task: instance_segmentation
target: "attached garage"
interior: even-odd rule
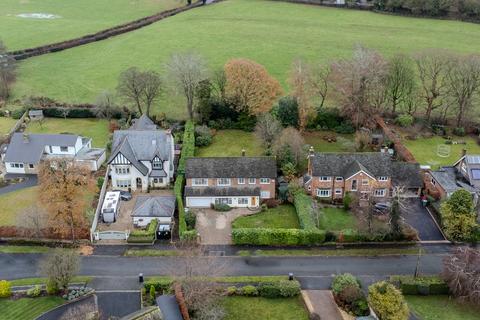
[[[222,203],[227,204],[232,207],[258,207],[260,203],[260,187],[250,187],[185,187],[186,207],[191,208],[207,208],[216,203]]]
[[[213,203],[213,199],[210,197],[187,197],[186,200],[186,206],[192,208],[208,208]]]

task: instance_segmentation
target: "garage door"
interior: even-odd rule
[[[210,207],[211,202],[211,198],[196,198],[188,197],[187,200],[187,207]]]

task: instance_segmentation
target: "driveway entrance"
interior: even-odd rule
[[[402,215],[405,219],[405,221],[418,231],[420,240],[423,241],[438,241],[445,240],[442,234],[437,225],[430,214],[418,198],[414,199],[405,199],[406,207],[403,211]]]
[[[220,212],[209,209],[195,209],[197,217],[196,224],[196,228],[199,234],[200,234],[201,244],[210,245],[222,245],[231,244],[231,223],[238,217],[256,213],[246,208],[237,208],[227,212]]]

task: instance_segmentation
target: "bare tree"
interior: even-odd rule
[[[332,70],[330,65],[324,65],[319,64],[311,66],[309,81],[310,85],[314,94],[319,100],[318,108],[322,110],[329,91],[330,76]]]
[[[10,97],[11,89],[10,90],[11,85],[16,79],[16,63],[15,59],[11,56],[7,54],[7,48],[0,39],[0,98],[5,100]]]
[[[95,113],[96,117],[101,118],[105,118],[109,120],[113,117],[116,106],[114,94],[107,90],[105,90],[98,95],[96,101],[96,106]]]
[[[332,80],[335,85],[335,92],[340,103],[342,114],[350,119],[357,128],[362,126],[371,127],[376,124],[372,116],[378,113],[381,106],[384,101],[385,84],[387,64],[381,55],[375,51],[359,46],[355,49],[352,60],[341,60],[332,64]]]
[[[391,110],[392,114],[395,114],[399,105],[404,105],[410,101],[410,96],[414,93],[415,83],[415,71],[410,58],[403,54],[397,54],[390,59],[388,63],[388,72],[386,80],[386,92],[387,100],[391,105]]]
[[[170,79],[178,90],[183,92],[187,103],[187,109],[190,119],[193,119],[194,115],[194,104],[195,94],[200,83],[207,78],[207,68],[206,63],[203,57],[196,53],[190,53],[178,53],[171,56],[170,61],[165,65]]]
[[[63,249],[57,248],[51,253],[43,260],[41,262],[41,270],[48,278],[51,283],[55,284],[58,289],[64,290],[68,289],[68,286],[72,279],[78,271],[80,264],[80,260],[78,255],[76,251],[71,249]]]
[[[282,166],[288,163],[292,163],[297,169],[305,157],[305,142],[302,136],[299,131],[292,127],[287,127],[289,128],[284,129],[278,137],[273,144],[273,153],[281,164]]]
[[[465,118],[474,107],[473,101],[478,95],[480,91],[480,56],[476,55],[472,55],[464,57],[459,56],[451,57],[452,61],[448,65],[446,76],[449,96],[455,101],[457,109],[457,114],[456,121],[457,127],[461,127]]]
[[[446,78],[449,60],[447,52],[434,50],[427,50],[415,55],[414,59],[417,66],[422,92],[423,99],[425,103],[425,116],[427,121],[430,120],[432,112],[442,106],[444,97],[447,89],[447,83]]]
[[[212,88],[214,93],[216,97],[222,101],[226,101],[226,90],[227,80],[224,68],[215,69],[211,77]]]
[[[299,123],[299,127],[302,132],[305,128],[308,120],[314,111],[312,101],[313,95],[314,95],[310,81],[312,79],[311,70],[310,66],[303,61],[299,59],[293,62],[290,72],[289,79],[289,83],[292,88],[291,95],[296,98],[298,105]]]
[[[257,122],[255,128],[255,133],[258,138],[262,141],[267,149],[269,149],[275,138],[279,135],[282,130],[282,126],[278,120],[273,117],[269,112],[258,117]]]
[[[157,101],[160,97],[162,93],[163,89],[163,83],[160,76],[157,72],[153,71],[147,71],[143,73],[144,83],[143,100],[146,107],[146,115],[149,116],[151,109],[153,103]]]
[[[445,280],[452,294],[456,297],[463,301],[475,304],[480,304],[480,251],[477,249],[465,247],[458,247],[452,254],[444,258],[443,262],[444,268],[442,274],[443,279]]]
[[[35,238],[39,238],[43,236],[43,232],[48,226],[48,213],[42,208],[37,205],[33,205],[24,209],[16,218],[16,225],[19,230],[24,230],[24,236]]]

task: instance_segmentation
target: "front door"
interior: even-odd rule
[[[251,206],[254,207],[256,206],[256,197],[252,197],[251,200]]]
[[[136,178],[136,182],[137,188],[140,188],[141,190],[142,186],[142,179],[140,178]]]

